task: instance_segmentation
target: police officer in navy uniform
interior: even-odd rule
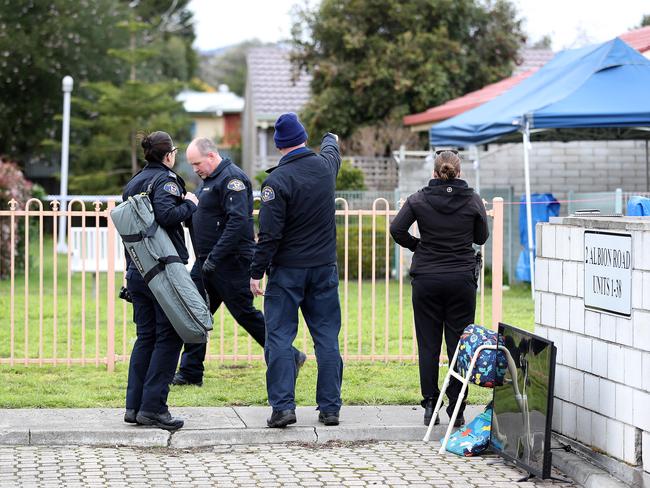
[[[293,359],[291,346],[297,334],[299,307],[302,312],[314,342],[318,370],[316,399],[319,411],[319,421],[327,425],[338,425],[341,402],[341,388],[343,364],[340,354],[338,339],[341,323],[336,256],[335,186],[341,162],[336,134],[328,133],[323,137],[319,155],[306,147],[307,133],[295,114],[286,112],[276,120],[274,138],[276,146],[283,155],[277,166],[268,170],[269,175],[262,185],[259,234],[252,265],[250,285],[252,293],[265,296],[264,306],[267,334],[265,350],[268,399],[273,411],[267,422],[268,427],[280,428],[296,422],[295,407],[295,384],[297,371]],[[260,280],[268,269],[268,283],[264,293],[260,287]]]
[[[425,426],[429,424],[440,392],[438,385],[438,365],[444,331],[448,357],[452,358],[465,326],[474,323],[477,285],[475,270],[477,264],[473,244],[483,245],[489,236],[486,211],[480,196],[461,178],[460,158],[456,150],[440,150],[436,153],[433,176],[428,185],[408,198],[392,222],[390,228],[391,235],[398,244],[414,252],[410,272],[412,279],[412,299],[419,358],[419,368]],[[446,392],[449,402],[447,412],[450,417],[458,399],[462,385],[457,379],[452,377]],[[455,424],[460,427],[464,422],[465,398],[462,402]],[[408,230],[415,221],[418,225],[420,237],[414,237]]]
[[[126,398],[125,422],[156,426],[168,430],[175,430],[183,427],[183,420],[171,416],[166,403],[169,387],[180,353],[182,341],[176,332],[127,253],[127,287],[132,299],[134,311],[134,321],[137,327],[137,337],[130,360]],[[174,165],[176,151],[171,138],[166,132],[156,131],[143,138],[142,144],[147,165],[131,179],[124,189],[122,199],[149,191],[156,222],[166,230],[180,258],[187,264],[188,255],[181,223],[189,219],[196,210],[197,198],[191,193],[186,193],[184,180],[171,169]]]
[[[187,160],[196,174],[202,178],[203,182],[197,193],[199,201],[197,210],[192,219],[192,234],[197,260],[192,273],[195,281],[201,280],[208,294],[210,307],[213,314],[223,302],[237,322],[263,347],[265,343],[265,323],[263,314],[253,306],[253,297],[249,284],[249,271],[254,244],[253,199],[252,186],[246,174],[228,158],[222,159],[215,144],[208,138],[199,138],[192,141],[186,151]],[[179,371],[174,377],[172,384],[179,385],[195,384],[201,386],[204,369],[203,364],[206,352],[206,344],[185,344]],[[294,348],[292,352],[295,365],[299,369],[306,360],[306,355]],[[197,278],[199,269],[201,277]]]

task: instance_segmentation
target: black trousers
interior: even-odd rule
[[[208,276],[202,276],[201,269],[204,259],[197,259],[191,273],[192,278],[203,297],[207,291],[209,302],[210,310],[213,315],[223,302],[233,317],[251,336],[260,346],[264,347],[266,330],[264,316],[261,311],[255,308],[253,302],[254,298],[250,290],[250,276],[249,272],[250,260],[239,256],[218,264],[217,269]],[[192,382],[198,382],[202,380],[204,371],[204,361],[206,353],[206,344],[184,344],[179,371],[183,377]],[[294,347],[294,355],[297,361],[299,353]]]
[[[463,272],[425,275],[417,276],[412,279],[412,299],[419,356],[420,385],[423,398],[437,400],[440,390],[438,385],[439,367],[439,358],[441,351],[443,331],[449,359],[451,361],[461,335],[465,327],[474,322],[476,302],[476,283],[472,270]],[[451,405],[455,405],[461,389],[461,383],[452,377],[446,393]],[[467,393],[466,391],[460,413],[464,410]],[[453,410],[448,407],[448,412]]]
[[[182,340],[176,332],[138,271],[130,267],[127,271],[127,286],[133,301],[134,318],[137,328],[137,336],[130,359],[126,397],[126,408],[156,413],[165,413],[168,409],[166,401],[169,393],[169,384],[173,377],[182,345]]]

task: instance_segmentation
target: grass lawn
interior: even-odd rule
[[[104,367],[91,365],[55,366],[0,366],[0,381],[2,385],[0,396],[0,408],[105,407],[122,407],[128,367],[126,363],[119,362],[113,374],[107,373]],[[248,363],[244,361],[219,363],[215,361],[207,364],[203,387],[172,387],[169,399],[170,406],[266,405],[265,366],[259,361]],[[420,400],[418,366],[415,362],[382,361],[370,362],[348,361],[345,366],[343,388],[343,398],[346,405],[376,404],[417,404]],[[527,288],[514,288],[504,292],[504,321],[530,330],[533,326],[533,305]],[[296,390],[296,398],[299,405],[313,405],[315,400],[316,366],[314,360],[309,360],[301,371]],[[491,397],[491,390],[471,387],[469,399],[470,403],[486,403]],[[447,369],[441,367],[441,381]],[[260,352],[256,345],[252,352]]]
[[[0,404],[1,408],[44,408],[123,407],[128,366],[121,362],[113,375],[92,366],[24,367],[0,368],[0,380],[3,384]],[[207,366],[203,387],[172,387],[169,397],[170,406],[266,405],[265,368],[261,363],[251,364],[239,363],[223,365],[212,364]],[[412,363],[384,362],[372,363],[350,362],[345,365],[342,396],[345,405],[404,404],[418,404],[420,400],[417,364]],[[296,388],[296,400],[299,405],[315,405],[316,361],[308,361],[301,371]],[[470,388],[470,402],[483,404],[491,399],[492,390],[479,388]]]
[[[0,408],[46,407],[122,407],[128,367],[125,362],[118,362],[114,374],[107,373],[104,366],[95,367],[95,357],[104,357],[106,349],[106,325],[105,273],[99,273],[99,279],[88,273],[83,283],[80,272],[70,277],[71,299],[68,307],[68,279],[65,259],[58,263],[57,295],[53,293],[51,241],[46,248],[43,272],[44,294],[39,294],[39,270],[32,265],[29,275],[29,294],[25,298],[24,275],[17,276],[14,290],[15,356],[37,358],[42,348],[43,357],[51,357],[56,346],[56,357],[65,357],[69,348],[73,358],[85,357],[90,364],[49,366],[30,365],[0,366]],[[351,357],[344,366],[343,399],[345,404],[417,404],[420,400],[417,364],[412,361],[384,361],[379,358],[384,353],[410,355],[413,349],[410,283],[405,279],[402,301],[399,301],[399,284],[393,281],[389,283],[387,302],[385,284],[379,281],[374,288],[376,303],[372,306],[373,286],[367,280],[361,283],[359,308],[359,283],[355,281],[348,283],[347,314],[343,318],[340,349],[347,349]],[[215,327],[210,345],[210,354],[240,354],[242,361],[208,361],[203,387],[173,387],[169,399],[170,406],[266,405],[265,367],[260,360],[244,361],[248,352],[258,355],[262,351],[256,343],[250,346],[247,334],[225,312],[222,331],[220,315],[217,311]],[[514,287],[504,292],[503,321],[532,331],[534,319],[534,308],[528,287]],[[131,307],[118,300],[116,307],[116,354],[128,354],[135,338],[135,329],[131,321]],[[11,291],[9,281],[0,281],[0,357],[8,357],[10,349],[9,319]],[[300,405],[315,404],[316,365],[314,359],[307,361],[298,381],[295,398]],[[470,403],[484,403],[492,396],[490,389],[470,388]],[[296,346],[313,353],[310,341],[301,323]],[[485,298],[485,325],[491,322],[491,298],[488,293]],[[357,361],[353,356],[357,354],[379,356],[377,361]],[[342,282],[340,287],[342,311],[346,310],[345,290]],[[58,306],[56,336],[54,332],[54,297]],[[480,297],[477,297],[477,323],[481,322]],[[399,323],[401,313],[403,326],[401,350]],[[25,334],[29,341],[25,355]],[[43,318],[42,332],[39,325],[41,314]],[[82,336],[86,345],[82,348]],[[344,332],[347,326],[347,341]]]

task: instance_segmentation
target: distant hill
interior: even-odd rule
[[[252,39],[235,44],[214,49],[199,52],[200,59],[199,70],[201,79],[208,84],[216,88],[221,84],[225,84],[229,86],[230,90],[240,96],[244,96],[244,91],[246,79],[246,53],[250,48],[266,45],[257,39]]]
[[[198,55],[201,57],[208,57],[219,56],[224,54],[238,44],[233,44],[225,46],[207,50],[197,50]]]

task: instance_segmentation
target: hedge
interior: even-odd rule
[[[358,218],[351,217],[349,221],[348,234],[348,279],[358,279],[359,245],[359,227]],[[376,220],[375,265],[375,277],[380,280],[385,274],[386,266],[385,248],[387,235],[386,228],[386,217],[378,216]],[[372,217],[364,217],[362,223],[362,279],[368,279],[372,278]],[[344,278],[345,242],[345,225],[342,217],[337,217],[337,258],[340,278]],[[395,242],[389,237],[389,271],[393,269],[395,264]]]

